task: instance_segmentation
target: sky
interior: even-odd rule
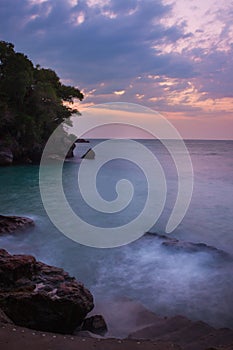
[[[55,70],[64,84],[74,85],[84,92],[85,100],[75,103],[80,111],[89,106],[109,102],[124,102],[137,103],[159,112],[173,124],[184,138],[215,139],[233,139],[233,4],[231,0],[152,0],[0,0],[0,39],[14,44],[16,51],[25,53],[34,63]]]

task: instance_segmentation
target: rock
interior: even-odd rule
[[[98,314],[103,314],[108,327],[107,337],[125,338],[131,333],[155,323],[158,319],[162,319],[157,315],[149,310],[142,304],[138,301],[130,299],[127,297],[120,297],[122,298],[111,299],[110,301],[102,300],[97,300],[95,304],[95,309],[91,313],[91,315]]]
[[[85,319],[82,326],[82,330],[85,331],[89,331],[95,334],[97,334],[103,336],[107,333],[107,325],[102,315],[95,315]]]
[[[202,252],[209,253],[225,260],[232,260],[232,256],[226,252],[216,248],[203,243],[198,243],[186,242],[173,239],[174,240],[169,240],[162,243],[162,246],[166,247],[167,249],[171,249],[178,252],[180,251],[190,253],[195,253]]]
[[[4,312],[0,309],[0,323],[11,324],[13,324],[13,322],[8,318]]]
[[[134,339],[132,338],[145,339],[155,339],[160,338],[165,335],[172,333],[180,329],[182,329],[188,325],[189,325],[193,322],[182,316],[174,316],[176,317],[168,318],[159,318],[151,325],[147,327],[145,327],[129,335],[129,338]]]
[[[0,164],[1,166],[10,165],[13,163],[13,154],[11,150],[8,148],[4,147],[0,149]]]
[[[89,143],[90,141],[89,140],[85,140],[85,139],[80,138],[76,140],[75,143]]]
[[[90,147],[87,152],[80,158],[85,159],[94,159],[95,157],[95,153]]]
[[[29,164],[33,163],[34,164],[38,164],[40,162],[44,147],[44,145],[38,144],[34,144],[34,146],[26,151],[26,155],[25,153],[23,160],[22,158],[21,161],[23,164]]]
[[[73,278],[61,268],[52,267],[41,262],[37,262],[34,257],[25,255],[11,255],[4,250],[0,250],[0,307],[7,316],[17,325],[44,331],[63,333],[72,333],[76,328],[82,324],[86,316],[93,308],[93,298],[90,292],[80,283]]]
[[[37,164],[39,163],[42,155],[45,144],[38,143],[36,142],[32,145],[24,146],[19,143],[16,139],[10,137],[9,140],[0,140],[0,165],[21,164],[33,164],[31,163]]]
[[[0,234],[11,233],[19,229],[24,229],[30,226],[32,226],[34,225],[34,221],[32,219],[24,217],[12,216],[6,216],[0,215]]]
[[[165,240],[172,240],[174,239],[163,234],[159,234],[154,232],[146,232],[143,237],[149,237],[147,238],[151,237],[155,237],[159,239],[167,241]]]
[[[74,143],[70,148],[66,156],[66,159],[69,159],[74,157],[74,150],[76,146],[75,145]]]
[[[129,335],[129,339],[150,339],[154,341],[160,341],[161,343],[165,342],[171,342],[181,346],[182,350],[203,350],[209,348],[222,345],[229,346],[233,341],[233,330],[229,329],[216,329],[203,322],[199,321],[192,321],[182,316],[174,316],[176,317],[166,318],[156,321],[154,324],[144,328]]]
[[[198,253],[202,252],[209,253],[214,256],[228,261],[232,261],[233,259],[232,255],[224,251],[204,243],[196,243],[181,241],[173,237],[170,237],[156,233],[146,232],[144,236],[148,238],[155,237],[161,240],[162,240],[162,246],[167,249],[171,250],[174,252]]]

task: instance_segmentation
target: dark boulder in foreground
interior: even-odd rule
[[[85,159],[94,159],[95,157],[95,153],[90,147],[87,152],[80,158]]]
[[[34,224],[33,220],[29,218],[16,216],[6,216],[0,215],[0,235],[6,233],[10,233],[16,231],[14,230],[22,229],[26,228],[30,226],[33,226]]]
[[[72,333],[76,327],[81,326],[86,316],[93,308],[93,298],[91,294],[82,284],[78,282],[62,269],[50,266],[36,261],[34,257],[25,255],[11,255],[6,251],[2,249],[0,251],[0,307],[3,311],[15,324],[26,327],[39,330],[62,333]]]

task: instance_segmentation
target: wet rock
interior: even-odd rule
[[[102,315],[95,315],[85,319],[83,324],[82,326],[82,330],[85,331],[89,331],[95,334],[97,334],[103,336],[107,333],[107,325]]]
[[[154,237],[159,239],[162,240],[172,240],[174,239],[163,234],[159,234],[154,232],[146,232],[143,237],[152,238]]]
[[[29,218],[16,216],[8,216],[0,215],[0,234],[11,233],[19,229],[24,229],[28,227],[33,226],[34,224],[33,220]]]
[[[3,147],[5,148],[0,148],[0,166],[11,165],[13,162],[13,155],[12,151],[8,148]]]
[[[76,146],[75,145],[74,143],[70,148],[66,156],[66,159],[69,159],[74,157],[74,150]]]
[[[72,333],[76,328],[82,324],[86,316],[93,308],[93,298],[90,292],[80,283],[70,276],[62,269],[47,265],[36,261],[34,257],[23,255],[10,255],[4,250],[0,250],[0,307],[3,311],[15,324],[26,327],[39,330],[62,333]]]
[[[0,323],[9,324],[13,324],[13,322],[8,318],[4,312],[0,309]]]
[[[153,237],[160,239],[162,242],[162,246],[167,249],[171,250],[174,252],[198,253],[202,252],[211,254],[212,256],[216,257],[221,258],[228,261],[233,261],[233,259],[232,255],[224,251],[204,243],[195,243],[182,241],[177,239],[173,237],[168,237],[168,236],[156,233],[146,232],[148,233],[145,233],[144,237],[149,239]]]
[[[144,328],[129,335],[129,339],[150,339],[155,341],[166,342],[171,342],[181,346],[182,350],[204,350],[213,347],[217,347],[221,345],[228,346],[233,343],[233,330],[229,329],[216,329],[201,321],[192,321],[182,316],[177,316],[169,318],[158,319],[154,324]]]
[[[190,253],[197,253],[201,252],[208,253],[219,258],[224,258],[222,259],[231,261],[232,260],[232,256],[226,252],[216,248],[203,243],[198,243],[186,242],[173,239],[174,240],[169,240],[162,243],[162,246],[168,249],[179,252],[180,251]]]
[[[87,140],[83,139],[84,138],[80,138],[76,140],[75,143],[88,143],[91,141]]]
[[[95,157],[95,153],[90,147],[87,152],[80,158],[85,159],[94,159]]]

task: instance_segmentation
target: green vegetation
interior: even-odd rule
[[[66,86],[61,83],[59,78],[53,70],[41,68],[39,65],[35,66],[24,54],[15,52],[13,44],[2,41],[0,41],[0,147],[9,148],[14,155],[14,159],[18,160],[31,159],[32,161],[39,160],[44,146],[48,138],[56,127],[73,113],[77,111],[64,105],[64,101],[72,103],[75,97],[81,101],[84,97],[80,90],[71,86]]]

